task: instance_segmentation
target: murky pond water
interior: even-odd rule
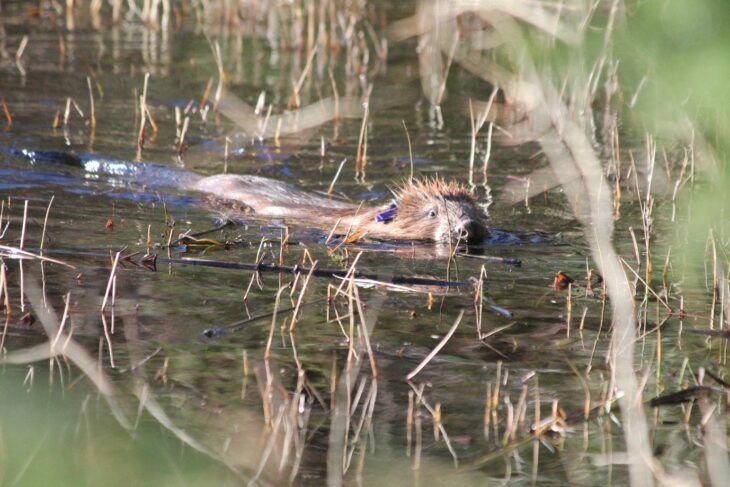
[[[464,102],[470,95],[488,99],[489,90],[454,66],[439,114],[422,96],[415,40],[390,43],[386,62],[371,47],[369,63],[351,67],[352,48],[330,46],[315,57],[307,77],[308,50],[288,48],[286,35],[261,28],[263,12],[251,16],[252,33],[243,36],[221,24],[195,22],[193,11],[185,11],[176,27],[156,30],[136,21],[95,29],[85,13],[79,13],[73,32],[51,12],[13,3],[2,8],[4,57],[0,57],[0,92],[12,121],[0,135],[1,244],[37,254],[45,231],[44,256],[64,262],[3,258],[10,307],[2,342],[9,356],[23,365],[3,365],[0,428],[5,481],[27,485],[58,480],[68,484],[131,483],[238,483],[243,480],[321,485],[325,479],[384,483],[481,483],[506,478],[522,483],[624,484],[628,476],[618,412],[604,408],[582,421],[587,395],[591,407],[603,405],[612,385],[606,362],[611,322],[600,283],[583,278],[594,266],[579,223],[559,187],[517,204],[502,204],[508,191],[529,191],[529,173],[546,165],[536,146],[492,146],[487,186],[474,188],[501,236],[449,259],[450,250],[431,245],[395,246],[386,243],[324,244],[327,235],[292,222],[264,221],[211,208],[196,193],[46,161],[32,162],[9,151],[11,147],[98,155],[130,162],[137,159],[141,97],[148,72],[143,160],[206,174],[228,172],[266,176],[325,192],[346,158],[335,188],[341,198],[385,202],[392,186],[410,175],[409,132],[415,176],[441,176],[467,182],[472,134]],[[637,339],[640,370],[653,370],[646,378],[646,399],[687,382],[685,357],[723,363],[726,343],[721,339],[680,333],[680,328],[705,327],[712,295],[704,286],[689,284],[681,292],[670,288],[667,300],[677,310],[681,295],[689,314],[680,324],[650,293],[642,315],[648,331],[661,324],[662,333],[643,334]],[[286,110],[301,77],[301,107],[334,95],[358,99],[373,86],[367,130],[367,168],[362,182],[354,178],[363,118],[331,120],[286,135],[257,137],[226,116],[242,101],[253,107],[265,92],[263,108],[255,121],[264,134],[269,103],[274,116]],[[690,446],[696,433],[683,428],[679,408],[653,415],[654,449],[670,471],[702,455]],[[630,227],[641,237],[636,191],[625,190],[616,243],[625,260],[635,263]],[[357,271],[386,283],[400,276],[407,282],[399,287],[325,276],[253,270],[254,263],[309,269],[315,260],[319,270]],[[61,318],[67,304],[62,346],[77,344],[73,357],[49,359],[43,309],[46,304]],[[408,15],[410,7],[379,7],[367,23],[354,24],[361,43],[370,44],[388,21]],[[185,232],[204,232],[232,215],[240,224],[206,234],[207,244],[166,246]],[[562,418],[553,433],[532,440],[529,428],[557,411]],[[406,378],[457,324],[453,337],[411,382]],[[669,222],[658,215],[655,224],[657,250],[671,246]],[[214,52],[223,60],[226,93],[218,111],[213,107],[219,76]],[[558,270],[577,278],[570,292],[552,288]],[[654,251],[657,290],[667,250]],[[45,357],[30,361],[12,353],[45,349]],[[139,262],[146,253],[157,254],[156,272]],[[479,169],[488,142],[479,136],[477,156]],[[408,285],[412,278],[430,279],[440,285]],[[90,371],[78,365],[79,355],[91,361]],[[122,257],[109,279],[117,251]]]

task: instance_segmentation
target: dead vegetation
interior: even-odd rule
[[[571,375],[583,397],[557,398],[538,371],[524,371],[490,340],[510,330],[514,323],[490,330],[485,315],[487,268],[459,270],[475,280],[472,307],[443,313],[449,329],[402,374],[401,383],[384,380],[382,363],[400,359],[399,353],[379,349],[373,338],[387,313],[386,298],[396,291],[420,291],[415,285],[438,285],[440,281],[396,283],[389,268],[366,276],[359,272],[361,254],[352,255],[346,241],[328,248],[344,262],[338,273],[326,273],[307,251],[295,265],[285,265],[287,238],[259,241],[250,281],[240,290],[247,313],[251,289],[268,295],[272,308],[249,316],[245,323],[271,319],[265,344],[260,350],[240,350],[241,397],[250,397],[249,380],[257,382],[259,411],[228,407],[214,427],[224,431],[235,418],[248,426],[242,431],[230,432],[228,447],[215,443],[218,438],[177,425],[159,398],[173,372],[165,365],[153,371],[139,332],[138,316],[115,295],[119,276],[120,251],[110,258],[107,285],[99,315],[99,358],[74,339],[74,328],[67,326],[71,289],[60,321],[37,276],[47,266],[76,267],[44,250],[45,223],[37,246],[26,245],[27,200],[21,213],[4,200],[0,217],[0,300],[4,305],[3,364],[59,369],[68,361],[91,383],[122,428],[132,434],[145,412],[172,435],[250,483],[300,482],[302,466],[320,465],[330,486],[364,478],[375,445],[381,404],[395,409],[390,395],[399,392],[399,423],[405,427],[402,450],[392,467],[424,481],[433,463],[450,472],[423,450],[436,445],[462,475],[501,460],[505,479],[520,475],[537,482],[542,449],[553,452],[582,431],[586,438],[578,460],[619,470],[614,453],[624,453],[632,485],[709,481],[717,486],[730,475],[727,451],[727,385],[724,374],[730,313],[730,288],[725,244],[710,229],[707,239],[707,308],[689,311],[670,250],[656,245],[657,199],[669,200],[674,223],[683,191],[691,191],[698,167],[712,167],[709,150],[694,130],[677,156],[647,134],[643,147],[624,148],[619,130],[621,95],[641,87],[622,87],[611,40],[618,21],[627,14],[624,2],[529,2],[525,1],[421,2],[411,16],[394,21],[381,17],[368,3],[306,0],[294,2],[201,2],[183,6],[163,0],[137,4],[118,0],[110,4],[115,24],[142,23],[151,37],[192,21],[218,39],[265,40],[271,50],[294,53],[291,91],[286,101],[268,101],[263,91],[254,107],[227,89],[228,74],[237,70],[235,50],[224,50],[217,39],[210,42],[216,68],[199,102],[176,112],[174,153],[184,159],[191,122],[205,123],[211,113],[226,116],[245,137],[277,143],[284,137],[322,140],[348,119],[359,128],[354,172],[361,182],[368,175],[368,132],[381,109],[413,102],[412,92],[401,86],[379,86],[392,46],[409,42],[415,46],[421,90],[437,125],[445,123],[442,111],[448,109],[469,118],[470,157],[461,170],[473,193],[491,195],[488,180],[490,156],[501,146],[527,144],[538,148],[545,166],[501,188],[499,205],[520,203],[560,187],[591,250],[585,276],[558,274],[552,293],[561,301],[566,339],[582,342],[587,319],[597,321],[587,363],[574,363],[568,356],[561,366]],[[485,391],[463,391],[482,398],[481,433],[467,438],[450,433],[450,405],[439,400],[439,391],[450,379],[429,373],[468,322],[477,328],[476,345],[500,356],[489,363]],[[692,439],[703,444],[704,465],[680,474],[664,465],[651,446],[664,427],[665,408],[679,408],[682,427],[701,430]],[[318,314],[341,334],[342,345],[333,349],[328,385],[314,379],[301,350],[299,327],[318,322]],[[666,357],[667,321],[680,322],[669,339],[682,349],[684,320],[689,316],[707,325],[707,343],[716,364],[698,363],[697,357]],[[558,69],[533,58],[534,44],[580,46],[588,29],[601,29],[604,41],[600,54],[589,64],[577,54]],[[147,75],[136,102],[137,126],[133,142],[141,161],[155,119],[147,104],[147,89],[154,76]],[[104,26],[102,2],[50,4],[47,11],[65,14],[65,27],[72,31],[87,10],[93,26]],[[46,341],[30,347],[13,347],[12,333],[27,307],[43,326]],[[449,103],[449,79],[455,70],[474,78],[481,91],[460,103]],[[71,113],[88,120],[92,142],[100,113],[94,109],[93,80],[87,77],[90,110],[85,113],[69,95],[62,125],[67,127]],[[596,432],[605,443],[619,425],[624,446],[588,447],[588,436]],[[277,258],[278,285],[266,284],[261,275],[270,254]],[[327,284],[325,300],[312,299],[312,283],[327,276],[340,279]],[[326,454],[318,456],[307,449],[322,427],[326,432]],[[32,36],[17,47],[14,62],[23,77],[29,65],[24,51]],[[656,173],[665,171],[668,194],[657,194]],[[13,126],[12,105],[2,100],[7,126]],[[437,305],[432,288],[425,290],[429,309]],[[255,451],[246,447],[246,435],[259,439]],[[294,380],[284,381],[280,369],[292,368]],[[479,455],[464,449],[478,437]],[[639,217],[627,222],[630,206]],[[340,72],[340,93],[332,69]],[[705,385],[705,370],[714,382]]]

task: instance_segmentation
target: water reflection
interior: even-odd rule
[[[10,307],[28,306],[36,315],[47,301],[60,317],[68,302],[67,332],[111,383],[132,432],[113,422],[97,388],[61,355],[7,368],[3,386],[23,401],[3,403],[2,427],[14,477],[31,482],[62,461],[68,478],[97,478],[120,454],[142,482],[168,478],[151,458],[164,458],[179,475],[204,481],[333,482],[341,480],[484,483],[499,478],[553,482],[625,482],[627,475],[611,405],[612,380],[606,364],[611,325],[604,293],[586,278],[589,255],[577,222],[559,190],[547,191],[518,205],[493,204],[489,207],[496,230],[485,244],[457,252],[443,247],[361,242],[355,245],[322,244],[327,235],[293,224],[249,218],[184,246],[171,245],[181,234],[205,231],[232,214],[212,210],[177,188],[136,187],[127,180],[89,174],[78,168],[61,171],[27,165],[26,161],[0,154],[3,244],[17,247],[24,233],[24,249],[37,255],[44,226],[48,235],[44,255],[71,263],[76,269],[25,261],[22,273],[15,255],[2,253]],[[226,23],[170,19],[171,28],[154,29],[134,21],[94,29],[82,16],[59,33],[49,19],[27,20],[20,6],[9,6],[0,29],[0,50],[13,51],[34,21],[24,58],[25,76],[4,56],[0,80],[14,123],[0,138],[4,147],[60,150],[131,161],[137,156],[141,96],[147,72],[149,117],[160,126],[155,140],[148,125],[141,159],[208,174],[224,171],[274,177],[324,192],[346,158],[336,189],[343,197],[387,199],[391,187],[411,174],[404,123],[412,139],[414,173],[467,180],[473,137],[460,93],[491,93],[457,70],[440,109],[422,99],[415,42],[387,43],[382,31],[386,21],[353,8],[350,15],[328,12],[336,2],[295,2],[290,9],[255,11],[248,31]],[[489,162],[489,184],[474,189],[485,206],[517,185],[520,204],[529,187],[534,147],[493,147]],[[723,354],[723,339],[667,333],[641,336],[639,344],[646,350],[663,350],[670,367],[682,367],[684,356]],[[6,313],[5,346],[9,354],[57,339],[15,312]],[[365,178],[353,178],[363,125],[369,131]],[[21,297],[21,283],[31,275],[41,280],[43,298],[35,303]],[[463,316],[445,346],[410,383],[405,379],[449,333],[458,316]],[[220,73],[214,57],[218,43],[229,100],[221,94],[220,111],[213,110]],[[315,33],[302,12],[320,8],[329,37]],[[132,252],[158,254],[157,273],[132,263]],[[91,141],[87,76],[92,78],[98,124]],[[560,269],[576,278],[569,292],[553,290],[553,278]],[[660,423],[657,443],[672,446],[677,429]],[[702,320],[700,312],[694,317],[668,317],[667,331]],[[587,422],[566,420],[583,411],[587,404],[602,405]],[[487,157],[486,127],[474,149],[477,162]],[[690,290],[683,295],[701,310],[709,296]],[[116,296],[103,315],[99,310],[108,287]],[[189,124],[184,151],[178,151],[184,118]],[[362,124],[364,96],[371,88],[368,119]],[[110,280],[111,261],[121,248],[124,255]],[[339,274],[310,275],[310,269],[337,269]],[[634,253],[628,237],[619,243],[626,256]],[[634,222],[639,211],[626,207],[624,218]],[[30,201],[27,223],[22,222],[23,200]],[[22,470],[29,457],[42,467]],[[45,214],[52,194],[55,198],[46,227]],[[282,272],[264,272],[264,265],[277,265]],[[57,130],[51,125],[56,112],[62,113]],[[212,262],[197,266],[185,258]],[[543,428],[536,440],[530,428]],[[318,54],[306,68],[315,45]],[[360,275],[348,274],[354,263]]]

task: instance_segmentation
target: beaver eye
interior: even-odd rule
[[[431,218],[435,218],[437,215],[437,213],[435,209],[431,209],[428,213],[428,217]]]

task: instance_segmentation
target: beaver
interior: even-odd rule
[[[489,234],[487,223],[489,217],[476,203],[469,191],[455,182],[448,182],[439,177],[405,182],[394,189],[394,200],[387,204],[375,207],[366,207],[315,195],[279,181],[256,176],[222,174],[203,178],[188,184],[188,189],[209,193],[222,198],[242,202],[257,215],[295,219],[310,222],[323,227],[333,228],[339,218],[341,226],[351,229],[350,234],[361,235],[380,240],[416,240],[420,241],[477,243],[483,241]]]
[[[330,230],[339,219],[341,228],[349,229],[350,234],[382,240],[414,240],[438,242],[454,242],[477,243],[489,236],[487,214],[477,204],[468,190],[455,182],[447,182],[439,177],[405,182],[395,188],[393,201],[382,206],[368,207],[315,195],[283,182],[258,176],[225,174],[206,176],[193,172],[155,163],[135,163],[94,154],[78,154],[63,151],[4,148],[9,154],[27,159],[34,163],[48,163],[82,167],[87,174],[102,174],[147,187],[172,187],[211,194],[218,201],[232,200],[256,215],[306,221]]]

